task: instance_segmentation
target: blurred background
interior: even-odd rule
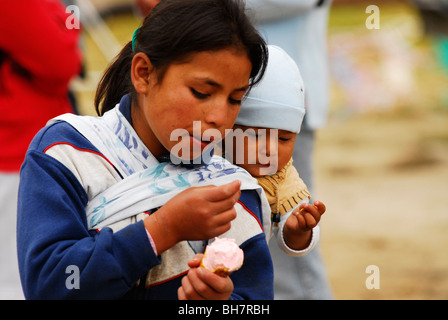
[[[448,299],[448,44],[448,6],[441,1],[342,1],[334,0],[329,18],[328,43],[331,72],[331,105],[328,125],[318,132],[315,153],[315,198],[323,201],[327,206],[327,212],[321,221],[322,235],[321,247],[335,299]],[[135,0],[90,0],[79,2],[83,27],[81,43],[84,53],[84,73],[71,84],[81,114],[94,114],[93,99],[96,86],[104,70],[123,45],[131,40],[133,32],[143,19],[134,6]],[[380,11],[379,29],[367,29],[367,5],[377,5]],[[365,271],[370,264],[379,268],[379,289],[368,289],[366,281],[370,274]]]

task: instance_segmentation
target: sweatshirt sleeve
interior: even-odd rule
[[[67,28],[66,21],[72,19],[71,14],[65,12],[65,8],[60,1],[38,0],[0,0],[1,13],[0,24],[0,50],[5,52],[13,60],[35,77],[48,80],[54,80],[56,86],[61,81],[66,83],[81,71],[81,52],[78,46],[80,30],[75,28]]]
[[[87,195],[72,172],[52,157],[32,149],[27,155],[21,170],[20,179],[17,229],[19,270],[26,299],[118,299],[135,286],[137,280],[150,269],[161,262],[152,249],[142,221],[135,223],[115,233],[107,227],[98,232],[88,230],[84,208],[87,202]]]

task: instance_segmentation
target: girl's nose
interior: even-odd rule
[[[227,101],[223,101],[220,99],[216,99],[215,103],[211,104],[207,111],[205,119],[206,122],[213,127],[217,128],[221,127],[227,123],[228,115],[228,105]]]

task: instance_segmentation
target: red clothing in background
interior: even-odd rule
[[[66,23],[67,19],[69,28],[73,20],[70,13],[66,14],[66,9],[59,1],[43,0],[0,0],[0,157],[0,172],[18,172],[32,138],[46,123],[50,119],[60,114],[73,111],[68,96],[69,81],[81,71],[81,54],[78,44],[80,30],[67,28]]]

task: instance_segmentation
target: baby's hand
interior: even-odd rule
[[[325,213],[326,209],[325,205],[319,201],[314,201],[314,205],[306,203],[300,205],[299,208],[295,209],[292,213],[288,218],[285,224],[285,228],[289,229],[290,232],[297,234],[297,233],[306,232],[317,226],[320,220],[322,215]]]

